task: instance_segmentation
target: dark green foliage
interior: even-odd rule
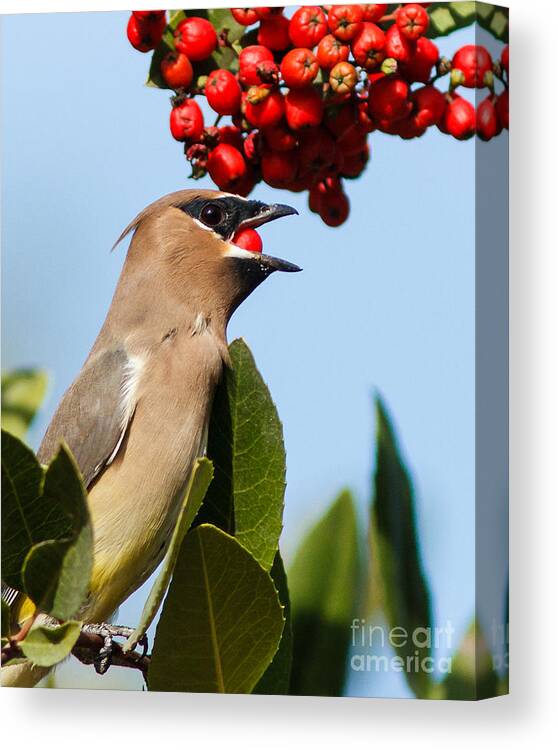
[[[268,389],[256,367],[252,354],[244,341],[239,339],[230,345],[232,368],[226,371],[215,398],[208,440],[208,456],[214,462],[215,477],[206,497],[198,522],[213,523],[237,538],[253,555],[266,570],[270,569],[276,554],[281,531],[284,500],[286,463],[282,426]]]
[[[392,425],[382,400],[378,398],[376,402],[377,429],[376,438],[376,466],[374,478],[374,498],[372,506],[372,523],[371,544],[376,546],[374,553],[378,568],[373,574],[374,580],[381,590],[380,597],[385,615],[390,627],[404,627],[409,634],[419,628],[431,628],[432,624],[430,596],[420,556],[416,522],[416,514],[414,492],[410,477],[401,457]],[[429,695],[430,681],[425,673],[405,672],[407,679],[412,689],[421,696]],[[397,650],[401,657],[413,656],[416,647],[410,638],[406,645]],[[421,659],[430,654],[430,648],[419,649]]]

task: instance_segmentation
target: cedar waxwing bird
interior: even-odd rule
[[[229,364],[226,328],[233,311],[273,271],[299,271],[299,267],[280,259],[239,248],[231,241],[237,230],[260,225],[277,218],[298,212],[288,206],[267,204],[214,190],[183,190],[164,197],[144,209],[121,235],[116,245],[130,233],[134,233],[107,317],[81,371],[63,397],[41,443],[37,458],[45,465],[52,459],[63,439],[70,446],[84,478],[93,528],[94,560],[90,591],[78,617],[88,623],[105,623],[124,601],[147,580],[162,560],[177,518],[194,460],[205,453],[212,400],[224,366]],[[3,685],[32,686],[48,671],[25,663],[2,668]],[[21,623],[31,616],[33,605],[24,595],[10,591],[16,621]]]

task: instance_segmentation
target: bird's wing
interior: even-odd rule
[[[110,350],[106,349],[94,355],[87,361],[78,377],[64,395],[44,437],[38,453],[40,463],[48,463],[57,451],[62,440],[67,443],[76,459],[87,487],[105,466],[113,461],[121,446],[135,409],[134,376],[133,361],[122,347]]]

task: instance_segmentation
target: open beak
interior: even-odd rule
[[[298,215],[298,211],[292,207],[284,204],[275,204],[269,205],[256,201],[247,201],[251,209],[250,215],[239,224],[237,231],[242,229],[255,228],[279,218],[290,215]],[[299,266],[282,259],[263,254],[254,253],[254,261],[260,264],[262,270],[271,273],[274,271],[293,272],[297,272],[302,270]]]

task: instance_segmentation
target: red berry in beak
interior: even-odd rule
[[[251,228],[241,230],[234,235],[232,242],[239,247],[252,252],[261,253],[263,249],[263,244],[261,238],[257,232],[257,231]]]

